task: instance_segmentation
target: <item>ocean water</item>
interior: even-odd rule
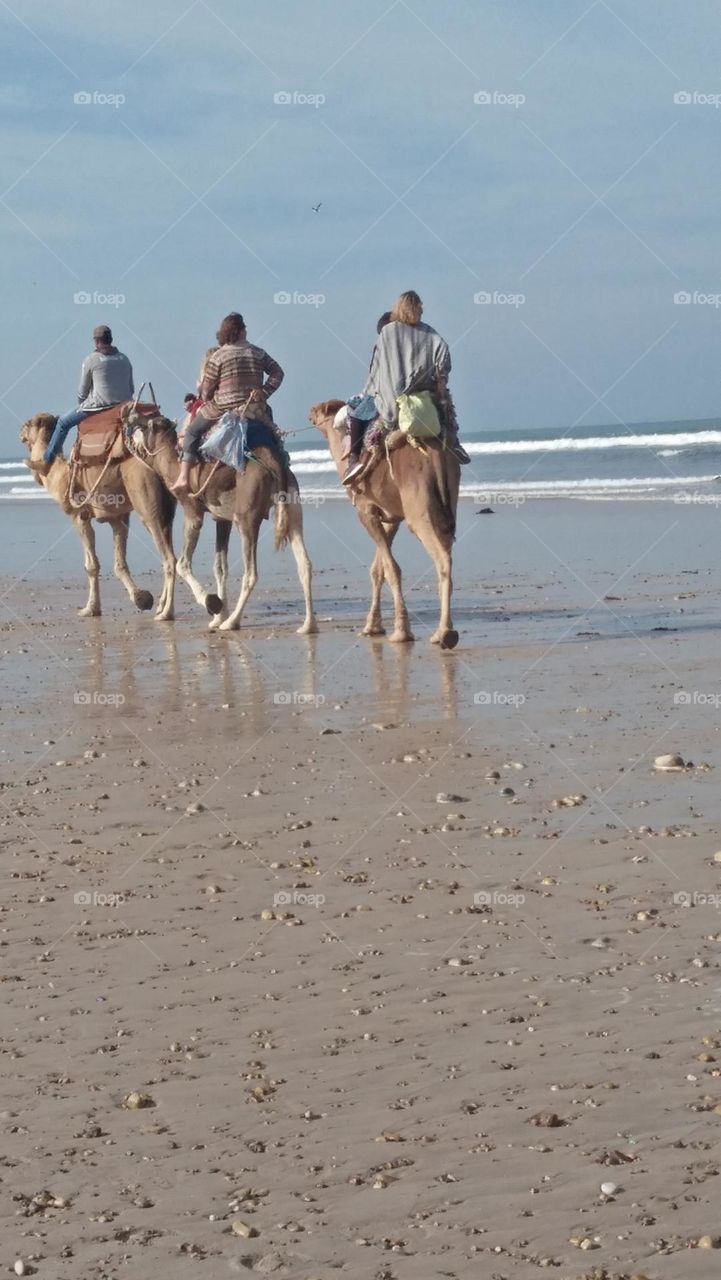
[[[462,469],[461,497],[495,506],[535,499],[572,498],[584,500],[721,501],[721,422],[704,420],[597,427],[478,433],[462,431],[462,440],[473,461]],[[290,434],[287,443],[294,470],[306,499],[346,497],[320,434],[309,428]],[[0,459],[0,501],[49,501],[18,456]]]

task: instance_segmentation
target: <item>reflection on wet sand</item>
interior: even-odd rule
[[[224,713],[242,712],[242,726],[232,714],[216,716],[217,734],[264,731],[272,717],[287,709],[326,712],[334,708],[363,714],[397,721],[409,718],[432,705],[444,718],[453,719],[459,715],[459,657],[425,647],[419,660],[419,645],[392,645],[336,633],[323,636],[275,636],[271,642],[254,636],[208,637],[166,630],[149,638],[144,630],[130,628],[122,635],[108,635],[106,628],[98,625],[83,645],[78,671],[71,681],[85,696],[80,699],[98,716],[108,707],[121,708],[125,717],[150,716],[162,723],[163,717],[187,709],[193,717],[195,708]]]

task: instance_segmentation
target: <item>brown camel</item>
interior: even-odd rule
[[[263,447],[252,450],[257,461],[249,460],[243,473],[221,463],[205,462],[193,465],[190,474],[190,493],[177,498],[184,512],[183,547],[177,565],[177,572],[189,586],[196,600],[213,613],[209,628],[227,631],[238,629],[249,597],[257,581],[257,545],[261,522],[267,518],[275,501],[275,545],[278,550],[289,542],[294,555],[305,601],[305,617],[298,634],[314,634],[318,629],[313,607],[311,586],[312,568],[303,539],[302,507],[296,479],[270,448]],[[180,468],[177,452],[177,438],[174,423],[157,414],[149,419],[129,419],[130,447],[151,466],[164,485],[169,488],[177,481]],[[206,512],[216,521],[215,572],[217,595],[207,593],[193,572],[192,561]],[[227,577],[227,551],[232,523],[237,527],[241,539],[244,567],[240,594],[235,608],[229,612],[226,601]]]
[[[353,486],[352,496],[361,522],[376,544],[376,552],[370,571],[372,590],[371,606],[363,631],[364,635],[384,635],[381,614],[381,591],[384,580],[390,585],[394,601],[395,619],[391,642],[413,641],[401,584],[401,570],[392,553],[392,543],[403,519],[424,546],[436,567],[441,611],[439,625],[430,641],[450,650],[458,643],[458,633],[453,628],[450,609],[452,588],[452,547],[455,531],[460,472],[459,462],[451,452],[435,441],[423,441],[423,452],[404,442],[392,454],[381,459],[374,468]],[[309,419],[325,436],[340,476],[344,475],[345,461],[342,456],[344,437],[334,424],[335,415],[343,405],[342,401],[330,399],[311,408]]]
[[[29,462],[37,482],[43,486],[71,519],[83,542],[89,587],[88,603],[78,612],[81,617],[96,617],[101,615],[99,584],[100,565],[96,554],[93,521],[111,524],[114,542],[114,571],[136,606],[143,611],[153,607],[153,594],[136,586],[129,571],[126,555],[130,512],[135,511],[151,534],[163,562],[164,584],[155,616],[155,621],[172,621],[174,616],[175,561],[172,543],[172,523],[175,505],[156,476],[149,468],[127,453],[111,463],[101,477],[103,466],[82,467],[82,480],[71,491],[71,471],[68,461],[60,454],[49,464],[44,464],[43,457],[57,420],[52,414],[40,413],[23,424],[19,439],[29,450]]]

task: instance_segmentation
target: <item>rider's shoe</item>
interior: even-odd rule
[[[359,475],[363,469],[363,464],[360,459],[351,455],[342,483],[345,486],[351,484]]]
[[[471,462],[471,458],[462,445],[457,440],[451,447],[452,451],[462,466]]]

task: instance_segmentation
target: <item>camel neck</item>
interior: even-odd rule
[[[147,459],[150,465],[163,476],[174,479],[179,465],[176,448],[176,436],[168,432],[163,434],[161,441],[153,452],[154,456]]]
[[[325,434],[328,447],[339,474],[342,476],[344,469],[344,464],[342,456],[343,446],[343,438],[334,425],[333,418],[327,420],[328,424]]]

